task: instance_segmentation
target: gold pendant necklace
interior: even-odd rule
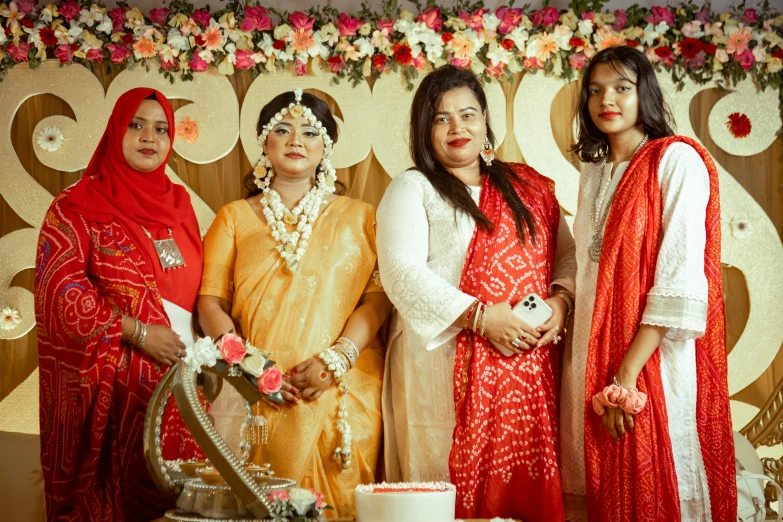
[[[152,242],[160,261],[163,270],[167,270],[174,269],[186,266],[184,259],[173,237],[173,233],[170,227],[167,229],[170,237],[167,239],[157,240],[153,239],[150,233],[142,226],[143,231]]]

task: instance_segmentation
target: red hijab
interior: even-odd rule
[[[169,151],[164,162],[152,172],[140,172],[131,167],[124,155],[122,145],[125,134],[132,118],[143,100],[153,95],[163,108],[168,124],[168,134],[173,146],[175,128],[173,110],[169,101],[162,93],[150,88],[135,88],[123,94],[116,103],[106,129],[81,180],[72,188],[65,202],[68,207],[78,212],[88,220],[104,223],[115,221],[122,223],[141,253],[153,269],[158,282],[176,272],[179,279],[187,273],[188,279],[200,280],[202,257],[202,247],[198,224],[188,192],[183,186],[172,183],[164,171],[173,147]],[[182,227],[184,234],[176,234],[177,243],[187,240],[191,245],[179,245],[184,255],[188,252],[197,253],[197,259],[186,259],[186,267],[164,273],[160,263],[147,243],[151,243],[142,230],[141,225],[156,236],[155,231]],[[195,291],[187,291],[185,298],[175,299],[165,295],[165,285],[161,285],[161,293],[187,310],[191,308],[195,299]]]

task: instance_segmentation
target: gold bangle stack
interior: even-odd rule
[[[133,318],[135,323],[134,331],[129,342],[132,346],[140,349],[143,348],[146,339],[147,331],[147,325],[135,318]]]
[[[356,363],[359,356],[359,351],[355,344],[351,340],[346,337],[339,337],[334,346],[333,346],[339,354],[345,358],[348,365],[347,367],[349,370],[356,366]]]
[[[470,306],[467,313],[463,329],[469,330],[482,336],[484,335],[486,305],[477,300]]]

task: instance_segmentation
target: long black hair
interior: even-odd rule
[[[601,160],[609,155],[609,145],[607,135],[599,130],[591,118],[588,107],[590,78],[595,67],[601,64],[608,64],[623,78],[636,86],[639,101],[637,124],[642,125],[650,140],[674,135],[672,115],[665,101],[653,67],[645,55],[636,49],[626,46],[608,48],[599,52],[591,59],[582,76],[580,96],[576,112],[578,127],[578,138],[571,150],[576,152],[582,162],[593,163]],[[628,77],[634,74],[636,81]]]
[[[309,93],[303,93],[301,100],[301,105],[310,108],[313,114],[325,128],[333,143],[337,143],[338,135],[337,123],[326,102]],[[261,135],[264,126],[280,111],[296,101],[293,91],[287,91],[275,97],[261,109],[256,128],[257,136]],[[261,189],[256,186],[254,172],[251,172],[243,178],[243,185],[246,190],[246,199],[261,194]],[[341,182],[335,180],[336,194],[341,195],[345,193],[347,187]]]
[[[424,174],[441,197],[457,210],[462,211],[470,215],[481,229],[488,231],[493,230],[493,224],[481,210],[472,198],[466,185],[454,175],[437,159],[431,141],[431,132],[436,112],[444,94],[452,90],[465,87],[470,89],[479,103],[482,111],[486,114],[487,136],[494,149],[496,142],[490,123],[486,96],[480,82],[472,72],[452,65],[447,64],[430,73],[423,79],[414,96],[411,110],[410,131],[410,152],[417,170]],[[535,224],[531,212],[524,204],[515,190],[512,179],[521,181],[507,163],[496,159],[488,167],[483,161],[479,161],[482,172],[489,176],[489,180],[500,192],[513,214],[519,239],[524,243],[527,230],[534,242],[536,237]]]

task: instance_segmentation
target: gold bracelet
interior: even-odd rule
[[[570,316],[573,311],[575,304],[575,297],[571,292],[564,288],[561,287],[553,293],[553,297],[559,297],[564,300],[567,306],[567,316]]]

